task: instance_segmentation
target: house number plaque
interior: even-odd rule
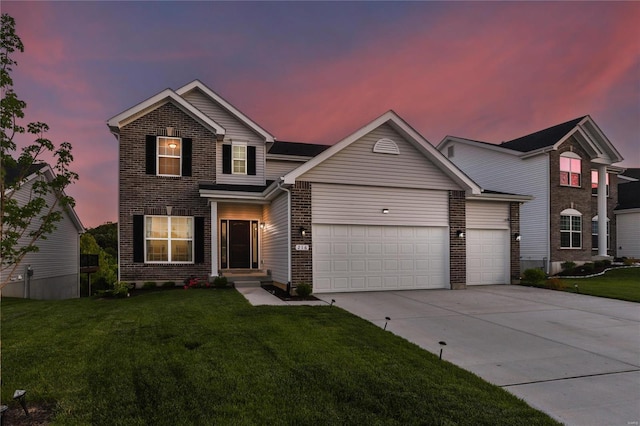
[[[308,251],[309,249],[309,245],[296,245],[295,248],[296,251]]]

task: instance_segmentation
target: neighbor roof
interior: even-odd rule
[[[619,185],[618,186],[618,206],[615,210],[631,209],[640,208],[640,181],[636,182],[631,182]]]
[[[276,155],[284,155],[297,156],[314,157],[329,148],[331,145],[324,145],[294,142],[289,142],[275,141],[268,153]]]
[[[5,165],[5,184],[11,185],[15,183],[18,178],[22,175],[23,168],[16,164],[15,166],[11,165]],[[45,163],[37,163],[29,166],[26,172],[23,176],[25,179],[48,165]]]
[[[640,180],[640,168],[627,168],[622,174],[622,176],[625,176]]]
[[[533,133],[500,144],[499,146],[509,149],[522,152],[530,152],[545,147],[552,146],[578,125],[586,116],[583,116]]]

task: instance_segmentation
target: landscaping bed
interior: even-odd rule
[[[305,296],[301,296],[288,294],[285,290],[275,285],[263,284],[261,287],[272,294],[276,296],[280,299],[284,301],[313,301],[320,300],[315,297],[311,295]]]

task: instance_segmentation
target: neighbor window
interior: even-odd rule
[[[561,154],[560,161],[560,185],[566,186],[577,187],[581,186],[581,158],[576,154],[570,152]]]
[[[149,263],[193,263],[193,217],[168,216],[145,216],[145,260]]]
[[[591,181],[592,195],[597,195],[598,185],[598,171],[596,170],[591,170]],[[609,175],[607,172],[606,177],[606,196],[609,196]]]
[[[599,245],[598,242],[599,241],[598,236],[598,216],[594,216],[592,220],[592,250],[598,250]],[[607,217],[606,222],[607,244],[607,251],[610,246],[610,227],[609,220]]]
[[[561,212],[560,223],[561,240],[560,243],[561,248],[581,248],[582,215],[577,211],[572,209],[568,209]]]
[[[181,168],[182,160],[181,162],[182,141],[180,138],[168,137],[157,137],[157,159],[158,163],[157,164],[158,175],[181,176]]]
[[[232,144],[232,174],[247,174],[247,145]]]

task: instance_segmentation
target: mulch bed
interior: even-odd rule
[[[18,405],[9,409],[4,413],[2,421],[4,425],[21,426],[45,426],[50,424],[54,415],[55,404],[49,403],[29,403],[27,400],[27,407],[29,414],[28,418],[20,405]]]
[[[320,300],[311,295],[306,297],[295,296],[287,294],[287,292],[279,287],[272,285],[262,285],[261,287],[279,298],[284,301],[315,301]]]

